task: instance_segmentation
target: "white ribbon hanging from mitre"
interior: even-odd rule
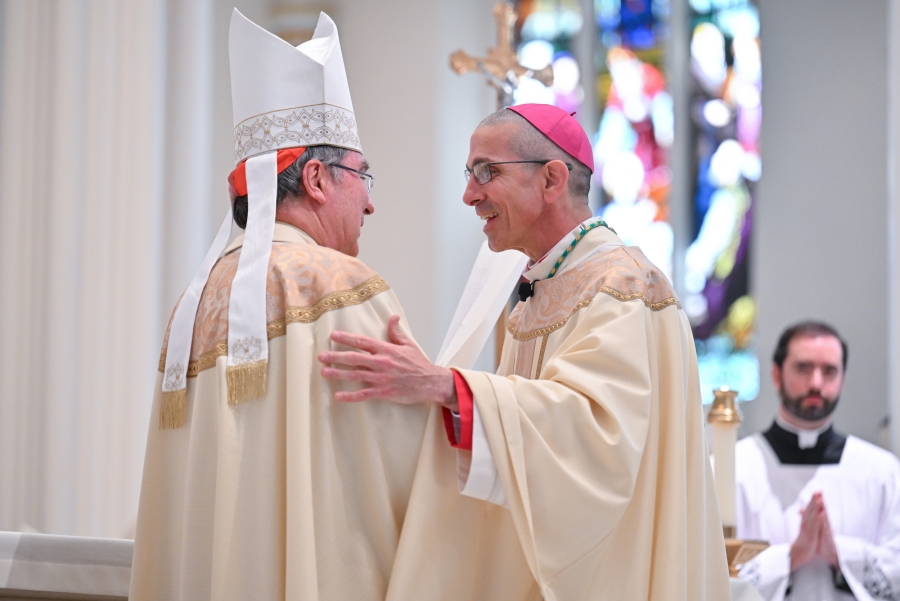
[[[229,405],[259,398],[265,394],[268,351],[266,304],[266,282],[274,232],[277,188],[277,153],[270,152],[252,157],[246,163],[248,194],[248,214],[244,240],[238,262],[238,268],[231,287],[228,315],[228,358],[226,372]]]
[[[165,355],[165,363],[162,387],[162,402],[159,418],[159,429],[180,428],[184,420],[184,407],[186,395],[186,381],[190,356],[195,318],[201,295],[213,267],[225,249],[230,236],[233,213],[229,210],[212,244],[197,273],[179,301],[171,323]]]
[[[229,301],[228,350],[226,373],[229,404],[255,399],[265,394],[268,347],[266,308],[266,281],[274,227],[278,169],[277,151],[292,148],[327,145],[361,151],[337,30],[333,21],[322,12],[312,40],[294,47],[250,21],[235,9],[232,16],[229,38],[236,165],[245,161],[248,207],[247,228]],[[230,211],[197,274],[179,304],[170,329],[162,388],[163,402],[160,411],[160,428],[179,428],[184,422],[186,385],[194,325],[201,295],[213,266],[224,250],[229,237],[232,218]]]

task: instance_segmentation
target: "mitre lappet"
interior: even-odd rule
[[[265,395],[268,351],[266,308],[266,281],[275,220],[278,174],[292,164],[309,146],[328,145],[361,151],[336,24],[322,12],[312,39],[295,47],[248,20],[235,8],[231,21],[229,39],[236,167],[231,176],[237,195],[248,195],[248,213],[245,236],[229,298],[226,381],[228,403],[233,405]],[[162,389],[163,401],[159,417],[161,429],[183,426],[193,331],[199,302],[211,270],[224,251],[231,236],[232,213],[230,208],[214,242],[176,309],[169,332]]]

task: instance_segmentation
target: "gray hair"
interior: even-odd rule
[[[591,181],[591,173],[590,169],[571,155],[563,150],[542,133],[523,117],[514,111],[506,109],[501,109],[482,120],[478,127],[488,127],[502,125],[508,123],[517,123],[521,125],[519,132],[508,140],[509,147],[518,157],[524,160],[544,160],[548,159],[561,160],[573,166],[569,174],[568,189],[574,198],[583,200],[587,204]]]
[[[346,156],[348,149],[325,145],[308,147],[293,163],[278,175],[277,183],[276,208],[290,198],[299,198],[305,195],[302,182],[302,171],[306,164],[315,158],[326,165],[331,176],[336,182],[340,182],[343,175],[343,170],[333,166],[341,161]],[[235,198],[233,205],[233,217],[235,222],[240,228],[245,229],[248,215],[248,198],[246,194]]]

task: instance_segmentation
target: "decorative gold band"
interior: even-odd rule
[[[348,290],[337,291],[326,295],[315,304],[303,307],[287,307],[284,319],[275,319],[267,325],[267,338],[271,340],[286,333],[286,326],[291,323],[313,323],[326,312],[364,303],[376,295],[390,289],[389,285],[379,276],[375,276],[353,288]],[[195,360],[189,363],[186,376],[190,378],[195,377],[201,372],[214,366],[218,358],[227,354],[227,340],[220,340],[213,349],[201,355]],[[162,354],[159,361],[159,371],[164,373],[166,355]]]
[[[587,299],[576,304],[569,315],[560,321],[545,327],[525,332],[517,332],[510,323],[507,327],[514,339],[518,341],[525,341],[549,334],[563,327],[577,311],[590,305],[594,299]],[[624,294],[607,286],[603,286],[597,291],[623,302],[634,300],[640,300],[652,311],[658,311],[674,305],[681,309],[679,301],[673,297],[667,298],[659,302],[651,302],[647,296],[641,293]]]

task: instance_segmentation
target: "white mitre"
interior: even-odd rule
[[[268,351],[266,312],[266,281],[274,227],[278,172],[294,161],[289,156],[279,168],[279,153],[322,144],[361,151],[336,25],[325,13],[321,14],[312,40],[294,47],[247,19],[235,8],[229,34],[236,165],[235,174],[242,173],[248,197],[247,227],[229,302],[228,349],[226,377],[230,405],[258,398],[265,394]],[[209,252],[176,309],[169,332],[162,389],[163,400],[160,415],[160,428],[177,428],[183,424],[189,362],[196,311],[209,274],[230,239],[232,216],[230,208]]]
[[[336,25],[325,13],[321,13],[313,38],[295,48],[247,19],[234,9],[229,38],[236,163],[262,153],[283,148],[326,144],[361,151]]]

